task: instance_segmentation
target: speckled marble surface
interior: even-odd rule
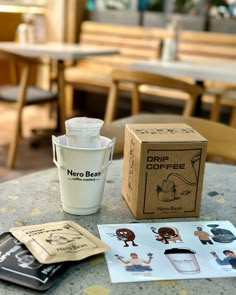
[[[58,177],[56,168],[35,173],[7,182],[0,184],[0,233],[7,231],[11,227],[65,220],[73,220],[83,226],[94,234],[98,236],[97,224],[114,223],[127,223],[136,221],[126,204],[121,194],[121,172],[122,160],[114,161],[108,169],[104,196],[101,209],[98,213],[88,216],[76,216],[65,213],[61,206]],[[220,294],[229,295],[234,294],[236,287],[236,278],[165,281],[134,283],[111,284],[107,266],[103,254],[83,261],[70,268],[66,273],[62,275],[53,287],[44,293],[47,294],[66,295],[73,294],[99,295],[114,294],[160,294],[164,295],[173,294],[185,295],[202,294]],[[200,218],[171,219],[171,221],[204,220],[229,220],[236,226],[236,166],[231,166],[212,164],[206,164]],[[38,294],[38,292],[9,283],[0,281],[0,294],[25,294]],[[138,222],[152,222],[149,218]],[[159,222],[165,222],[162,218]]]

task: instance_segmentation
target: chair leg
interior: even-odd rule
[[[72,116],[73,112],[73,87],[70,85],[66,85],[65,88],[65,107],[66,117],[68,118]]]
[[[134,87],[132,93],[132,115],[136,114],[140,112],[140,100],[139,87],[138,85],[134,85]]]
[[[217,121],[219,121],[220,105],[220,103],[221,95],[216,94],[214,98],[214,102],[213,102],[211,111],[210,116],[210,120]]]
[[[58,61],[57,67],[58,79],[58,83],[59,101],[59,117],[60,131],[62,134],[65,133],[65,127],[66,115],[65,110],[66,112],[65,105],[65,89],[64,84],[65,86],[64,77],[64,66],[63,61]]]
[[[231,113],[229,125],[232,127],[236,127],[236,107],[233,107]]]
[[[22,110],[19,110],[18,114],[17,115],[15,126],[15,128],[13,132],[13,137],[11,142],[10,142],[8,154],[7,163],[6,165],[8,169],[12,169],[14,165],[16,156],[17,144],[21,135],[21,122],[20,124],[21,118]]]
[[[23,138],[22,124],[22,115],[21,118],[19,122],[19,138]]]
[[[185,106],[183,112],[183,116],[186,117],[192,116],[193,114],[194,109],[196,104],[196,97],[194,96],[192,96],[186,101]]]
[[[108,97],[106,109],[104,119],[104,124],[106,124],[110,123],[114,120],[117,107],[118,97],[118,86],[114,81],[110,89]]]
[[[19,90],[17,98],[18,105],[17,109],[17,113],[15,127],[13,131],[13,138],[10,144],[9,149],[7,161],[7,168],[11,169],[14,165],[16,154],[16,150],[21,131],[22,114],[23,107],[25,103],[25,100],[26,90],[29,74],[30,66],[26,65],[23,69],[22,71],[20,84],[19,86]]]

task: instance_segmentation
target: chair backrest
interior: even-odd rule
[[[111,138],[116,138],[116,142],[114,151],[114,155],[118,156],[123,156],[125,125],[130,124],[165,123],[185,123],[192,127],[196,130],[204,137],[208,140],[208,145],[207,149],[208,161],[213,159],[209,156],[214,156],[214,161],[226,162],[229,161],[232,163],[236,163],[236,129],[224,124],[217,122],[199,118],[195,117],[184,117],[179,115],[165,114],[166,115],[158,114],[139,114],[114,121],[110,124],[106,125],[102,128],[101,135]]]
[[[206,32],[186,31],[181,31],[179,35],[178,48],[178,56],[181,60],[192,61],[204,60],[213,62],[216,60],[226,61],[227,62],[232,61],[236,62],[236,35],[227,33]],[[211,81],[205,80],[204,84],[208,87],[215,87],[222,88],[232,85],[224,82],[215,81]]]
[[[160,54],[161,41],[166,34],[166,30],[159,28],[146,28],[139,26],[132,25],[128,26],[123,24],[100,23],[95,21],[84,21],[81,26],[79,42],[83,45],[94,46],[102,46],[117,49],[119,50],[119,54],[115,55],[95,56],[87,58],[81,62],[84,67],[89,61],[89,65],[93,63],[93,66],[118,67],[125,67],[131,63],[139,59],[158,58]]]
[[[236,35],[224,33],[205,32],[189,31],[183,31],[179,33],[178,53],[178,57],[183,60],[197,60],[201,59],[212,60],[212,61],[217,60],[236,60]]]
[[[183,113],[186,117],[191,115],[194,109],[197,97],[203,93],[203,88],[197,85],[194,85],[178,79],[157,74],[145,72],[126,69],[122,70],[116,69],[112,73],[112,83],[109,94],[107,104],[105,115],[105,124],[109,123],[115,118],[115,114],[117,106],[118,96],[118,91],[120,88],[120,84],[125,82],[132,86],[129,88],[132,92],[132,104],[131,108],[132,110],[131,114],[135,114],[140,112],[140,99],[139,86],[144,85],[156,86],[164,88],[176,89],[180,90],[189,94],[189,99],[186,101]]]
[[[139,71],[131,70],[114,70],[112,74],[112,79],[113,81],[118,83],[123,82],[128,82],[133,83],[139,85],[146,84],[154,86],[158,86],[167,88],[176,89],[182,90],[192,95],[198,95],[202,93],[202,88],[198,86],[187,83],[185,81],[174,78],[171,77],[158,74]]]

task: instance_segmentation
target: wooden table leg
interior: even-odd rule
[[[195,111],[194,109],[193,115],[199,117],[203,116],[202,115],[202,95],[199,95],[196,100]],[[197,79],[196,84],[202,87],[204,87],[204,82],[199,80],[198,81]]]
[[[66,118],[65,111],[65,95],[64,70],[64,63],[62,60],[58,60],[57,65],[58,82],[58,86],[59,104],[59,108],[58,117],[59,115],[58,121],[59,129],[60,133],[64,134],[65,132],[65,122]]]

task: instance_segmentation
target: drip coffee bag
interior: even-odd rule
[[[55,263],[66,261],[76,261],[81,260],[90,256],[105,252],[110,249],[108,246],[84,228],[72,221],[62,221],[60,222],[55,222],[37,225],[18,227],[10,229],[10,232],[27,247],[30,252],[36,257],[39,262],[44,264]]]
[[[9,233],[5,233],[0,236],[0,279],[14,283],[37,290],[42,291],[49,289],[55,282],[59,276],[67,270],[72,263],[67,262],[63,263],[51,264],[43,264],[37,261],[37,260],[28,250],[22,243]]]

